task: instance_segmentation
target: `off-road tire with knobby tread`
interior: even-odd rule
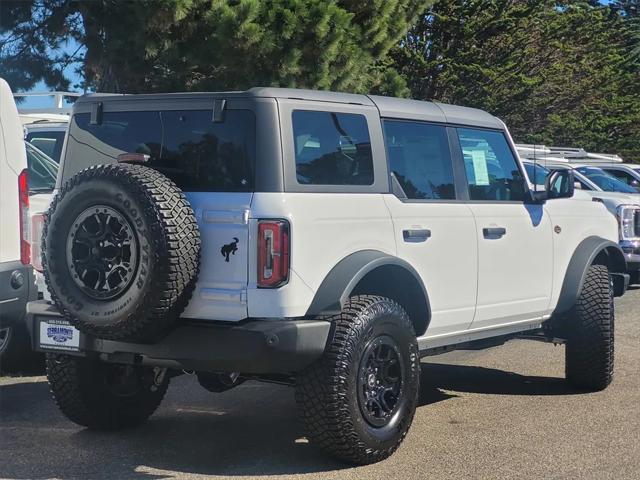
[[[80,172],[66,182],[51,204],[44,227],[43,238],[43,264],[45,268],[45,280],[52,298],[63,317],[84,333],[101,338],[113,340],[148,342],[156,340],[170,329],[186,306],[193,292],[199,271],[200,237],[195,215],[184,195],[171,180],[157,171],[141,165],[125,164],[92,166]],[[83,210],[97,205],[104,205],[115,210],[127,220],[134,231],[139,246],[138,267],[127,290],[116,298],[109,300],[91,298],[73,281],[67,259],[67,239],[75,219]]]
[[[98,430],[117,430],[136,426],[147,420],[159,406],[167,390],[170,378],[166,375],[158,379],[157,371],[149,367],[115,365],[102,362],[96,359],[76,357],[58,354],[46,354],[46,371],[52,394],[56,403],[64,415],[70,420],[79,425]],[[127,395],[112,391],[109,387],[109,374],[116,368],[131,368],[139,381],[139,388]]]
[[[405,437],[413,419],[418,400],[420,377],[420,361],[414,328],[407,314],[401,306],[388,298],[366,295],[350,297],[340,314],[330,318],[333,325],[333,333],[322,358],[298,374],[295,395],[300,415],[310,441],[337,459],[356,464],[368,464],[380,461],[390,456],[399,446]],[[404,396],[395,413],[394,421],[382,428],[375,428],[368,424],[359,408],[356,382],[361,358],[367,345],[379,335],[391,335],[401,348],[405,367]]]
[[[612,382],[614,369],[614,309],[613,292],[610,275],[607,267],[602,265],[591,265],[588,270],[581,293],[567,320],[567,339],[565,351],[565,368],[567,381],[576,388],[592,391],[604,390]]]

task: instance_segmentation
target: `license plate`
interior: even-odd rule
[[[41,348],[46,349],[62,350],[67,351],[79,351],[80,341],[80,332],[66,321],[57,319],[41,320],[39,328],[39,343]]]

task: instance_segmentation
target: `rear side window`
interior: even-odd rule
[[[29,176],[28,178],[29,184],[29,189],[30,193],[38,193],[49,192],[53,190],[55,186],[58,169],[58,164],[52,159],[41,151],[33,147],[30,143],[25,142],[27,160]]]
[[[91,125],[89,113],[76,114],[70,134],[74,141],[89,147],[83,153],[93,151],[91,164],[117,160],[120,155],[127,153],[136,153],[148,156],[147,164],[170,178],[184,191],[252,191],[254,186],[255,146],[255,116],[250,110],[226,110],[223,122],[212,122],[212,110],[189,110],[185,111],[168,110],[164,111],[129,112],[105,112],[99,125]]]
[[[48,156],[56,162],[59,163],[65,136],[65,131],[35,131],[27,133],[26,140]]]
[[[470,200],[487,201],[523,201],[525,194],[525,181],[522,173],[518,167],[516,160],[502,132],[476,129],[458,128],[457,131],[462,150],[469,189]]]
[[[456,195],[454,185],[453,167],[450,153],[446,128],[442,126],[426,124],[417,122],[384,120],[384,130],[390,167],[408,199],[455,199]]]
[[[374,180],[372,151],[368,126],[365,116],[357,114],[297,110],[292,113],[297,180],[299,184],[310,185],[372,185]]]

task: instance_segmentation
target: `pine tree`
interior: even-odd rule
[[[298,87],[402,94],[407,92],[404,83],[391,67],[387,53],[405,33],[417,14],[425,9],[430,0],[215,0],[65,1],[53,0],[3,1],[0,13],[0,63],[2,73],[20,88],[29,88],[42,77],[51,87],[65,87],[68,83],[61,70],[68,58],[59,53],[66,39],[72,38],[85,49],[80,64],[87,85],[101,91],[137,93],[159,91],[241,89],[256,85]]]
[[[482,0],[441,0],[423,14],[398,47],[392,53],[398,71],[405,77],[414,98],[433,99],[486,109],[506,121],[517,141],[580,146],[590,150],[618,153],[628,160],[640,159],[640,67],[632,59],[628,29],[630,18],[616,13],[612,8],[581,1],[567,1],[560,4],[554,1]]]

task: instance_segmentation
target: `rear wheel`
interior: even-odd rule
[[[612,382],[614,367],[614,307],[613,292],[610,275],[606,266],[598,265],[592,265],[589,269],[581,292],[577,302],[570,315],[567,325],[567,340],[565,352],[565,365],[567,381],[577,388],[596,391],[605,389]]]
[[[363,295],[351,297],[341,314],[333,318],[335,330],[323,358],[301,373],[298,378],[296,396],[302,418],[311,441],[338,459],[359,464],[373,463],[389,457],[401,444],[412,422],[418,399],[420,375],[420,364],[415,333],[407,314],[401,306],[387,298]]]
[[[159,406],[168,388],[169,380],[165,369],[105,363],[95,359],[81,358],[66,355],[48,354],[46,358],[47,375],[54,399],[64,415],[73,422],[93,429],[106,430],[115,430],[135,426],[145,421]]]

